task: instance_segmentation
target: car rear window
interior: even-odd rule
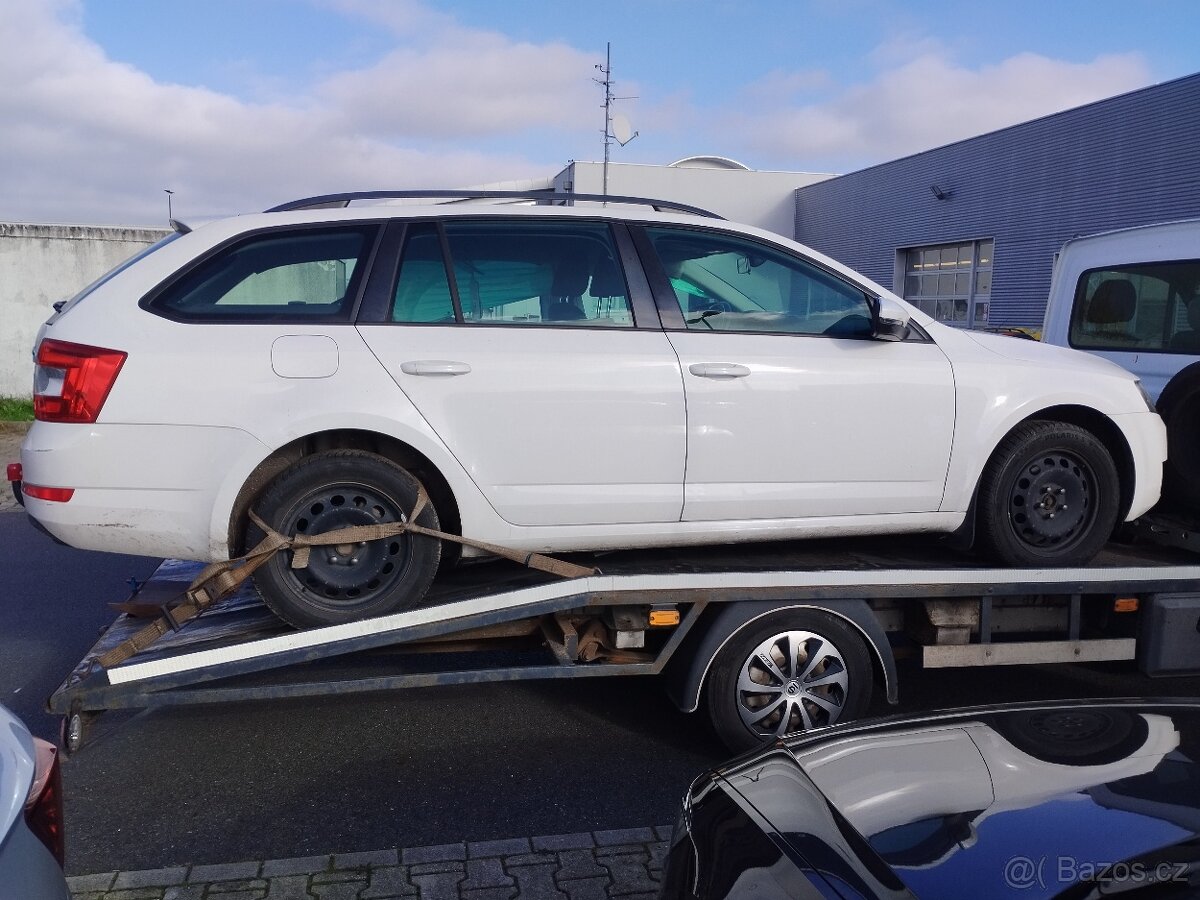
[[[149,302],[149,308],[172,318],[200,321],[349,321],[366,266],[366,261],[378,230],[377,226],[359,225],[270,231],[247,238],[216,252],[163,290]]]

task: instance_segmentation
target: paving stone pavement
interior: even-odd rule
[[[212,865],[184,865],[152,870],[111,872],[68,877],[74,900],[402,900],[653,900],[657,897],[671,826],[650,827],[337,854],[288,859],[258,860]]]

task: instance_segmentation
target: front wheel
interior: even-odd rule
[[[872,670],[866,641],[848,624],[835,616],[816,610],[803,609],[774,612],[736,632],[715,656],[707,687],[707,704],[711,721],[720,738],[735,753],[755,748],[786,734],[847,721],[861,716],[869,705],[872,683]]]
[[[298,627],[329,625],[388,614],[415,606],[424,597],[438,569],[441,541],[421,535],[406,534],[367,542],[311,548],[307,567],[292,569],[292,551],[278,552],[255,573],[255,582],[266,604],[283,620]],[[298,534],[315,535],[344,527],[404,522],[416,503],[420,483],[406,470],[379,455],[357,450],[335,450],[306,457],[284,472],[255,503],[259,516],[276,531],[288,537]],[[438,515],[431,504],[427,504],[416,520],[419,525],[436,530],[440,529]],[[251,547],[263,536],[253,525],[248,529]]]
[[[1016,427],[998,446],[983,475],[978,500],[978,541],[981,552],[1004,564],[1023,567],[1085,565],[1110,538],[1117,523],[1120,503],[1119,476],[1109,451],[1093,434],[1077,426],[1063,422],[1031,421]]]

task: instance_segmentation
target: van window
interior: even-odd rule
[[[1078,282],[1072,312],[1069,338],[1071,346],[1082,349],[1139,352],[1200,353],[1200,260],[1131,264],[1083,272]]]

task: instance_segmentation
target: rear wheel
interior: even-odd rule
[[[736,632],[715,656],[707,687],[707,703],[711,721],[723,742],[734,752],[752,749],[786,734],[855,719],[865,712],[870,700],[872,672],[868,648],[860,635],[844,621],[822,611],[803,609],[774,612]]]
[[[1002,563],[1017,566],[1061,566],[1085,564],[1105,545],[1116,526],[1119,510],[1119,480],[1115,464],[1105,446],[1088,431],[1066,422],[1032,421],[1018,426],[1000,443],[983,475],[978,501],[978,543],[981,551]]]
[[[297,627],[328,625],[396,612],[416,605],[424,597],[438,568],[441,541],[424,536],[405,534],[395,537],[360,543],[312,548],[306,568],[292,569],[293,552],[281,550],[255,573],[255,582],[265,602],[280,618]],[[406,521],[418,498],[419,482],[406,470],[379,455],[357,450],[335,450],[306,457],[284,472],[264,493],[255,506],[259,515],[271,527],[285,536],[314,535],[349,526],[384,524]],[[439,529],[439,520],[432,504],[425,505],[416,522],[430,529]],[[263,536],[252,524],[248,531],[251,546]]]

